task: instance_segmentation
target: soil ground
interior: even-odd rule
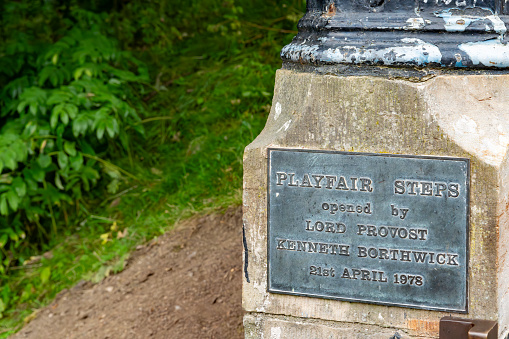
[[[241,208],[234,208],[222,215],[216,214],[184,221],[173,230],[147,245],[140,248],[132,255],[125,270],[94,285],[85,282],[60,293],[51,305],[39,311],[37,317],[17,333],[13,338],[191,338],[243,338],[241,297],[242,271],[242,215]]]

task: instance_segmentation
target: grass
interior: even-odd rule
[[[263,128],[271,103],[275,71],[280,67],[279,50],[293,37],[297,21],[302,15],[305,5],[304,1],[260,1],[244,2],[204,0],[192,2],[188,12],[183,12],[184,5],[133,1],[117,12],[111,11],[109,18],[115,23],[113,32],[124,46],[150,65],[153,83],[150,91],[139,90],[135,94],[143,98],[145,115],[140,123],[145,126],[147,138],[133,141],[130,154],[115,159],[114,164],[133,176],[123,175],[116,194],[104,195],[108,183],[101,184],[95,197],[80,204],[79,209],[85,217],[78,220],[57,220],[61,233],[38,253],[25,251],[25,265],[13,268],[0,288],[0,312],[4,314],[0,322],[0,339],[13,333],[33,317],[32,312],[49,303],[58,292],[84,279],[95,282],[122,270],[129,255],[136,247],[170,230],[178,220],[197,214],[221,210],[241,203],[243,150]],[[170,12],[177,17],[143,22],[135,15],[162,18]],[[142,28],[129,33],[123,28],[136,23]],[[16,295],[16,303],[7,303]]]

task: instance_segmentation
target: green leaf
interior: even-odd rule
[[[81,153],[78,153],[77,156],[71,157],[70,160],[70,164],[72,169],[76,171],[78,171],[80,170],[82,166],[84,161],[83,157]]]
[[[61,105],[57,105],[59,106],[55,106],[55,107],[52,111],[52,113],[50,119],[50,125],[53,130],[57,125],[59,116],[59,112],[57,108]]]
[[[117,193],[120,186],[120,182],[118,179],[114,179],[107,185],[107,189],[108,193],[113,194]]]
[[[111,139],[112,138],[115,136],[116,131],[118,131],[118,124],[115,118],[112,117],[106,121],[106,130]]]
[[[78,107],[76,105],[72,104],[66,104],[66,110],[69,115],[69,116],[71,119],[75,119],[78,113]]]
[[[76,155],[76,151],[75,144],[74,142],[65,141],[63,147],[65,152],[69,155],[73,157]],[[1,174],[1,170],[0,172]]]
[[[6,215],[8,214],[8,210],[7,201],[6,193],[5,193],[0,196],[0,214],[2,215]]]
[[[0,248],[3,248],[7,243],[8,239],[8,235],[4,233],[0,238]]]
[[[60,124],[56,129],[57,139],[58,141],[59,139],[59,148],[61,148],[61,144],[63,136],[65,130],[65,126]]]
[[[56,72],[52,72],[49,77],[50,81],[53,86],[53,87],[57,87],[59,84],[59,80],[58,73]]]
[[[27,175],[25,171],[24,170],[25,174],[25,179],[27,187],[27,188],[29,191],[33,191],[37,190],[38,186],[36,181],[35,178],[33,178]]]
[[[37,160],[38,163],[40,167],[44,169],[45,168],[49,166],[52,162],[51,157],[47,155],[43,154],[40,154]]]
[[[60,104],[64,102],[72,101],[73,97],[73,93],[66,88],[65,90],[59,90],[53,91],[51,95],[48,99],[46,103],[48,105],[53,105]]]
[[[59,151],[58,153],[57,160],[59,165],[61,169],[65,169],[68,165],[68,157],[63,151]]]
[[[32,121],[29,121],[25,126],[25,128],[23,134],[26,136],[32,136],[37,129],[37,124]]]
[[[56,70],[57,69],[53,66],[47,66],[42,69],[39,74],[38,84],[42,87],[46,81]]]
[[[75,80],[79,80],[82,75],[84,71],[84,68],[79,68],[75,70],[74,75],[73,75]]]
[[[20,101],[20,102],[17,107],[17,111],[20,113],[24,111],[26,107],[29,103],[26,101]]]
[[[46,173],[43,169],[39,168],[36,165],[36,167],[31,169],[29,172],[33,179],[37,181],[37,182],[41,182],[45,179],[45,175]]]
[[[17,166],[16,157],[16,153],[11,149],[5,149],[0,153],[0,157],[3,161],[3,165],[11,170],[15,170]]]
[[[19,241],[19,237],[17,233],[11,228],[9,229],[8,230],[8,234],[11,241],[17,242]]]
[[[7,202],[8,200],[9,205],[13,211],[17,211],[20,200],[20,199],[14,190],[11,190],[6,193],[7,197]]]
[[[57,173],[55,176],[55,186],[61,190],[64,190],[65,189],[63,185],[62,184],[60,175]]]
[[[22,178],[18,177],[17,177],[13,180],[12,185],[13,189],[14,188],[16,192],[19,197],[23,197],[26,195],[26,191],[27,187],[25,182],[24,182]]]
[[[102,125],[98,127],[96,133],[98,139],[100,140],[102,139],[104,135],[105,129],[104,125],[100,124]]]
[[[81,134],[85,135],[89,125],[89,121],[85,114],[79,114],[76,119],[74,119],[72,123],[73,134],[76,138],[77,137]]]
[[[29,110],[31,114],[35,116],[37,113],[38,103],[34,102],[29,105]]]
[[[25,162],[27,157],[28,150],[26,146],[23,142],[22,142],[19,141],[12,144],[11,147],[15,154],[15,158],[17,162]]]
[[[0,175],[2,173],[4,166],[3,160],[1,158],[0,160]]]
[[[67,113],[68,112],[62,111],[60,115],[61,121],[65,124],[63,125],[67,125],[69,122],[69,117]]]
[[[49,267],[44,267],[41,272],[40,275],[41,282],[42,284],[46,284],[49,280],[51,273],[51,268]]]

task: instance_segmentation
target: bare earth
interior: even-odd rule
[[[194,338],[243,338],[241,298],[242,270],[241,254],[242,248],[242,214],[240,208],[228,210],[224,215],[211,215],[185,221],[172,231],[134,253],[124,271],[119,274],[107,278],[98,284],[82,283],[68,291],[61,292],[53,303],[39,312],[37,317],[12,338]]]

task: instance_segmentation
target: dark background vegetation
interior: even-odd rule
[[[243,149],[262,129],[270,108],[275,71],[280,66],[279,51],[293,36],[305,6],[305,0],[178,0],[162,1],[41,0],[37,1],[0,1],[0,318],[0,337],[12,333],[30,319],[32,311],[44,305],[61,290],[83,279],[96,281],[123,269],[125,259],[136,246],[165,232],[180,218],[241,203]]]

